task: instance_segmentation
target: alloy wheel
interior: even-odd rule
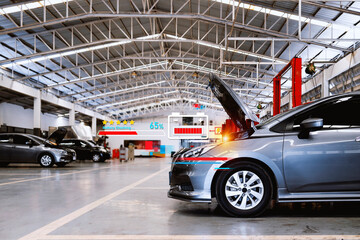
[[[93,160],[94,162],[98,162],[100,159],[100,158],[99,154],[94,154],[93,156]]]
[[[40,160],[40,161],[43,166],[50,166],[52,164],[52,160],[51,156],[47,155],[43,155]]]
[[[259,176],[251,171],[238,171],[231,175],[227,180],[225,186],[225,195],[229,203],[234,207],[241,210],[249,210],[255,207],[260,203],[264,196],[264,186]]]

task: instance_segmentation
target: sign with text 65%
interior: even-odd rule
[[[158,122],[151,122],[150,125],[150,129],[156,129],[154,130],[160,129],[164,129],[163,124]]]

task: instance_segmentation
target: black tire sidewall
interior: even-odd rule
[[[43,153],[45,154],[41,154],[39,158],[39,162],[42,167],[48,168],[52,167],[55,163],[54,158],[52,155],[48,153]],[[50,156],[52,161],[50,165],[46,166],[42,164],[41,159],[44,155],[45,156],[46,155]]]
[[[272,184],[271,179],[265,170],[264,170],[259,166],[255,164],[245,162],[243,163],[239,163],[229,167],[232,169],[229,171],[225,171],[220,174],[217,181],[216,188],[216,197],[217,201],[220,206],[228,215],[236,217],[255,217],[260,215],[267,209],[270,204],[272,197]],[[264,186],[264,195],[260,203],[252,209],[246,210],[241,210],[236,208],[231,205],[227,198],[225,194],[225,186],[227,181],[231,175],[237,172],[243,170],[250,171],[254,173],[259,176]]]

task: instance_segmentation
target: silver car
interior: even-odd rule
[[[70,149],[62,149],[58,148],[57,143],[61,138],[60,142],[67,132],[61,132],[62,128],[51,135],[49,139],[45,139],[40,137],[28,134],[14,133],[6,133],[0,134],[0,166],[6,166],[10,163],[39,163],[43,167],[51,167],[55,164],[60,167],[63,167],[67,164],[71,162],[76,160],[76,154],[74,150]]]
[[[216,198],[217,202],[226,213],[232,216],[247,217],[260,215],[267,209],[272,199],[278,202],[311,202],[334,201],[360,201],[360,93],[356,92],[328,97],[294,108],[287,112],[277,115],[258,125],[246,124],[245,115],[253,122],[259,121],[257,118],[230,87],[215,75],[210,75],[210,87],[228,114],[241,131],[230,136],[234,140],[216,145],[209,145],[191,149],[174,155],[170,175],[170,188],[168,196],[173,198],[195,202],[211,202],[212,198]]]

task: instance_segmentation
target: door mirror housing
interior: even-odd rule
[[[313,131],[318,130],[323,128],[323,119],[321,118],[309,118],[304,120],[300,123],[300,127],[302,130],[306,130]]]
[[[321,118],[310,118],[303,120],[300,124],[300,128],[301,130],[298,136],[301,139],[305,139],[309,137],[309,133],[312,131],[314,131],[319,130],[323,128],[323,119]]]
[[[31,140],[28,140],[28,142],[27,140],[25,144],[31,147],[34,146],[35,143]]]

